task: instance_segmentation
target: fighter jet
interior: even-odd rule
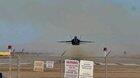
[[[77,38],[79,37],[75,36],[74,37],[72,40],[68,41],[59,41],[57,42],[65,43],[69,43],[73,45],[79,45],[83,43],[95,43],[92,41],[83,41]]]

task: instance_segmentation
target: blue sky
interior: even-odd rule
[[[20,48],[30,49],[37,50],[54,50],[52,49],[58,50],[62,50],[64,46],[69,46],[65,44],[60,44],[55,41],[64,40],[68,40],[70,39],[69,35],[78,35],[82,36],[83,41],[84,40],[92,40],[96,42],[94,45],[88,44],[90,45],[82,45],[82,48],[83,47],[90,50],[90,51],[99,52],[102,47],[106,46],[113,50],[114,53],[118,54],[125,50],[131,53],[133,52],[138,53],[140,50],[139,48],[140,44],[140,30],[139,32],[140,26],[140,0],[0,0],[0,49],[5,50],[5,46],[9,44],[11,44],[15,46],[13,47]],[[54,48],[51,47],[56,47]]]
[[[30,24],[14,24],[5,22],[1,22],[0,25],[1,23],[1,36],[0,40],[2,41],[1,44],[16,44],[16,43],[20,44],[27,43],[33,40],[38,37],[39,37],[37,29],[33,28],[34,27]]]

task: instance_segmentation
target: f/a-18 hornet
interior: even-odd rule
[[[68,41],[59,41],[57,42],[65,43],[69,43],[73,45],[79,45],[85,43],[95,43],[92,41],[83,41],[77,38],[79,37],[75,36],[74,37],[72,40]]]

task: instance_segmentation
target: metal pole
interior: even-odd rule
[[[12,57],[10,53],[9,60],[9,78],[12,78]],[[9,52],[11,53],[10,49]]]
[[[107,58],[109,54],[110,54],[111,50],[107,53],[106,51],[105,60],[105,78],[108,78],[107,74],[108,72],[107,68],[108,70],[108,66],[107,63],[108,65]]]
[[[8,50],[10,54],[9,57],[9,78],[12,78],[12,52],[11,54],[12,50],[12,46],[10,45],[8,45]]]
[[[61,78],[63,78],[63,74],[62,67],[62,55],[61,57],[60,68]]]
[[[60,66],[61,70],[61,78],[63,78],[63,65],[62,67],[63,63],[63,57],[66,52],[65,50],[61,55],[61,66],[60,64],[61,68]]]
[[[21,56],[17,55],[17,78],[20,78],[20,57]]]
[[[105,56],[105,78],[107,78],[107,56]]]

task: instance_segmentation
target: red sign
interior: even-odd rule
[[[79,61],[77,60],[65,60],[65,73],[64,78],[78,78],[78,75],[79,71],[78,73],[79,69]]]

